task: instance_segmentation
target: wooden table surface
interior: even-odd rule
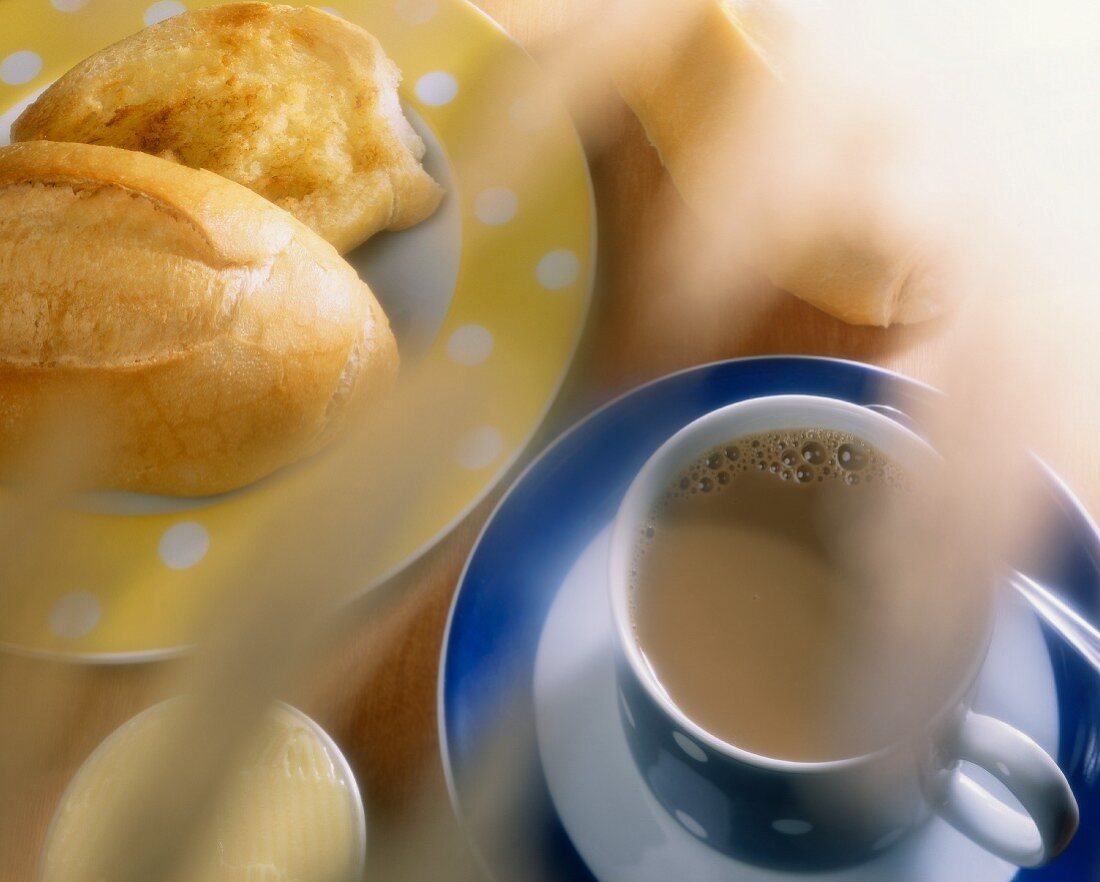
[[[751,322],[738,313],[738,297],[719,292],[704,305],[684,304],[678,280],[638,259],[665,218],[667,178],[638,124],[623,105],[612,105],[604,115],[599,142],[588,139],[600,234],[598,287],[585,340],[561,397],[528,453],[527,458],[575,418],[628,386],[683,367],[729,357],[775,353],[821,354],[865,361],[934,381],[951,346],[950,321],[887,329],[850,327],[753,278],[740,282],[757,294]],[[401,598],[378,615],[350,617],[293,700],[325,726],[348,755],[367,799],[375,845],[400,836],[409,814],[426,806],[446,807],[436,730],[436,676],[446,615],[461,566],[507,479],[455,532],[402,577]],[[82,668],[68,674],[66,688],[49,700],[63,706],[64,730],[49,733],[58,745],[50,760],[20,779],[30,784],[10,817],[0,817],[0,879],[21,882],[33,879],[46,826],[67,780],[94,746],[120,723],[157,698],[162,665]],[[552,48],[572,22],[569,0],[482,0],[481,5],[537,57]],[[1100,502],[1100,466],[1091,433],[1100,424],[1087,413],[1079,415],[1082,438],[1056,461],[1094,512]],[[50,663],[7,656],[0,658],[0,715],[13,697],[24,701],[57,673]]]

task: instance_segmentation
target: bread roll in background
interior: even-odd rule
[[[179,495],[212,494],[240,487],[321,448],[350,409],[388,387],[397,369],[397,349],[386,318],[370,290],[330,245],[277,206],[225,178],[141,153],[91,145],[33,142],[0,148],[0,464],[6,469],[29,441],[43,413],[59,400],[76,401],[96,425],[82,427],[108,440],[107,454],[97,459],[90,481],[96,487]]]
[[[884,119],[852,111],[857,101],[816,102],[809,76],[786,78],[790,54],[785,54],[784,13],[778,0],[736,3],[731,0],[653,0],[651,26],[636,28],[640,37],[614,56],[613,75],[617,88],[641,122],[681,196],[693,212],[728,239],[730,251],[763,271],[774,284],[848,323],[870,325],[919,322],[942,314],[950,304],[939,262],[949,250],[929,236],[924,217],[914,219],[890,186],[899,176],[891,145],[876,153]]]
[[[207,169],[244,185],[286,209],[344,253],[380,230],[408,228],[433,214],[443,192],[420,165],[426,147],[403,115],[397,92],[401,74],[374,37],[361,28],[318,9],[245,2],[185,12],[143,30],[94,54],[64,75],[21,114],[12,127],[12,141],[44,140],[89,143],[139,150],[197,168]]]

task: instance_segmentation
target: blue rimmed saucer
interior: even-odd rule
[[[490,874],[508,879],[499,832],[481,825],[483,786],[494,770],[525,777],[506,794],[517,803],[497,809],[523,827],[527,879],[568,880],[728,879],[749,882],[799,878],[798,874],[767,872],[723,858],[691,838],[654,805],[624,751],[608,657],[602,577],[607,528],[632,477],[655,449],[681,426],[717,407],[752,397],[787,393],[823,395],[878,407],[888,414],[914,412],[933,391],[909,379],[861,364],[817,358],[779,357],[736,360],[695,368],[656,381],[612,402],[560,438],[529,467],[494,512],[471,556],[456,593],[443,650],[439,694],[440,742],[452,800]],[[1019,602],[1006,597],[999,615],[994,647],[982,676],[977,707],[1018,725],[1054,754],[1068,776],[1081,809],[1081,829],[1065,853],[1047,868],[1020,871],[989,856],[935,821],[877,859],[854,869],[811,877],[822,882],[919,882],[1036,880],[1090,882],[1100,876],[1100,680],[1081,658]],[[1044,471],[1049,508],[1043,516],[1057,542],[1041,562],[1016,562],[1080,610],[1094,610],[1100,597],[1100,536],[1078,503],[1056,477]],[[503,720],[512,739],[506,751],[494,750]]]

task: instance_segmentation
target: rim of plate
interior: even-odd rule
[[[896,381],[902,382],[933,396],[943,396],[943,391],[923,381],[890,369],[850,359],[823,356],[774,354],[723,359],[691,366],[651,379],[616,396],[569,426],[553,439],[518,475],[499,500],[480,531],[458,577],[445,624],[438,668],[436,694],[437,732],[445,782],[452,809],[461,828],[469,835],[469,830],[455,781],[446,721],[445,687],[447,680],[447,658],[454,618],[469,570],[485,536],[494,525],[499,512],[530,474],[553,452],[580,429],[623,401],[656,385],[684,375],[725,365],[777,360],[814,362],[847,365]],[[1086,528],[1094,544],[1100,547],[1100,528],[1076,495],[1049,465],[1033,452],[1031,458],[1059,491]],[[471,849],[480,866],[490,879],[496,879],[491,867],[487,864],[475,837],[467,836]]]
[[[582,161],[590,226],[588,271],[582,291],[583,302],[573,339],[558,375],[539,412],[522,439],[460,512],[404,559],[373,578],[334,607],[335,612],[356,601],[419,561],[457,528],[467,516],[493,492],[516,463],[522,458],[556,402],[575,359],[591,312],[598,258],[598,217],[590,165],[573,117],[562,104],[562,114],[568,125],[571,139]],[[178,658],[193,649],[193,643],[155,649],[108,652],[69,652],[61,650],[32,648],[0,641],[0,651],[30,658],[95,665],[132,664]],[[471,0],[453,0],[459,5],[472,12],[525,57],[541,72],[541,65],[501,24]],[[512,491],[510,486],[501,501]],[[480,542],[482,530],[474,543]],[[517,479],[527,473],[526,467]],[[450,612],[446,624],[450,628]],[[542,450],[535,459],[541,458]]]

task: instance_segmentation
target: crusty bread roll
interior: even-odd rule
[[[655,18],[625,50],[615,55],[612,73],[619,92],[638,117],[681,196],[694,213],[716,227],[729,230],[732,241],[775,284],[832,315],[853,324],[882,325],[923,321],[941,314],[950,303],[921,232],[898,212],[866,167],[847,165],[816,139],[811,123],[814,107],[806,108],[804,129],[787,103],[789,99],[776,50],[763,48],[782,41],[765,32],[779,17],[773,3],[735,3],[731,0],[655,0]],[[784,116],[785,131],[776,132],[774,118]],[[809,158],[796,173],[789,167]],[[800,154],[794,162],[786,162],[788,153]],[[856,122],[852,140],[861,133]]]
[[[382,229],[403,229],[428,217],[438,205],[443,191],[419,165],[426,147],[403,115],[397,92],[401,74],[373,36],[357,26],[320,10],[246,2],[190,11],[168,19],[104,49],[77,65],[49,88],[12,125],[12,139],[82,142],[138,150],[217,173],[248,187],[286,209],[344,253]]]
[[[730,6],[722,0],[683,0],[674,4],[661,0],[649,0],[650,24],[637,26],[631,43],[614,54],[613,76],[617,88],[638,118],[681,194],[693,209],[705,205],[713,198],[714,172],[729,160],[731,138],[750,121],[753,94],[775,76],[763,51],[751,38]]]
[[[141,153],[91,145],[32,142],[0,148],[0,465],[11,462],[27,442],[44,409],[59,398],[79,402],[110,446],[89,477],[95,486],[176,495],[204,495],[230,490],[258,479],[322,446],[353,404],[363,402],[389,384],[397,368],[396,346],[385,316],[370,290],[333,248],[283,210],[230,180]]]

